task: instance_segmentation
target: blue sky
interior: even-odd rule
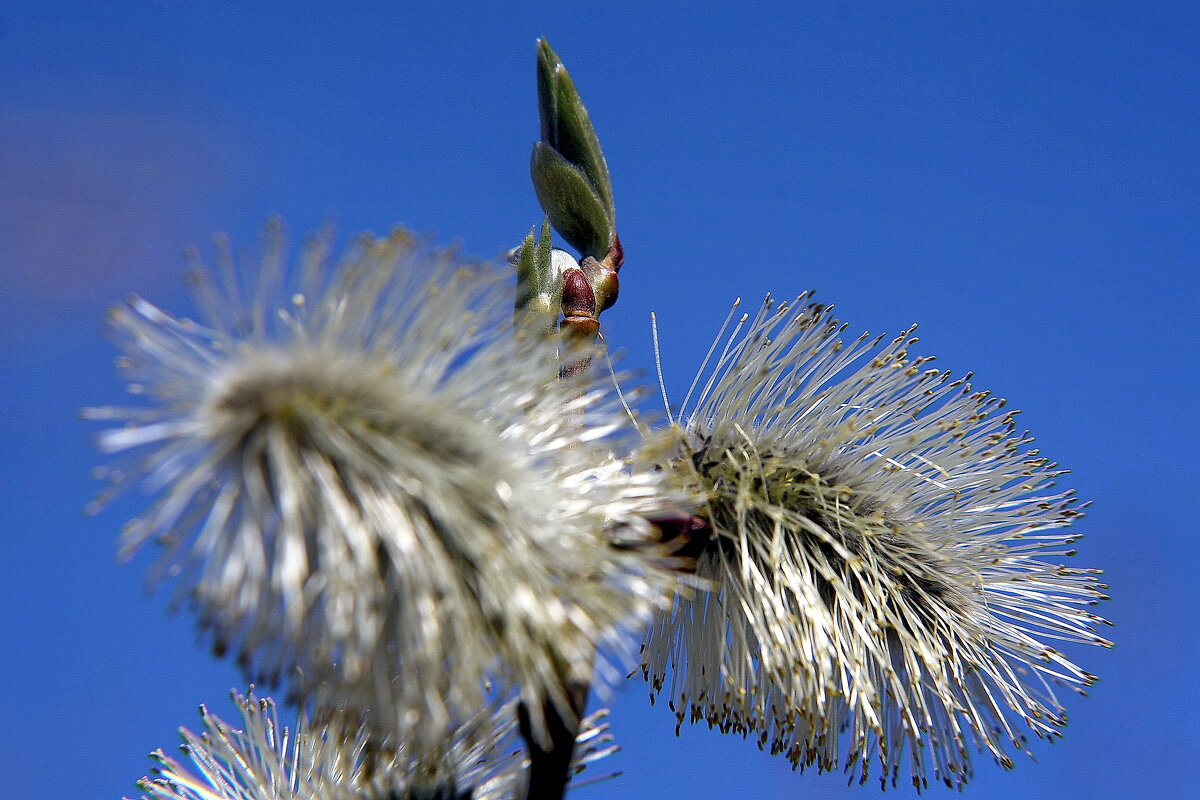
[[[679,397],[733,297],[814,290],[856,328],[894,332],[920,321],[920,351],[1011,400],[1047,455],[1072,470],[1069,483],[1094,504],[1080,525],[1079,565],[1104,567],[1114,598],[1101,611],[1115,621],[1115,651],[1072,651],[1101,680],[1088,699],[1070,698],[1067,737],[1008,775],[984,763],[966,794],[976,797],[1192,798],[1200,750],[1197,668],[1196,412],[1200,222],[1200,10],[1187,3],[927,3],[916,9],[853,3],[357,3],[348,12],[329,3],[208,2],[5,3],[0,9],[0,509],[0,769],[6,798],[120,798],[149,767],[148,751],[175,746],[177,725],[195,726],[199,702],[229,713],[227,694],[241,676],[199,646],[189,616],[167,614],[165,592],[145,592],[146,555],[125,566],[114,561],[116,530],[139,505],[134,497],[89,520],[80,511],[97,488],[87,472],[98,460],[77,409],[123,397],[101,324],[106,306],[136,290],[166,308],[185,312],[180,247],[222,230],[249,246],[268,213],[281,213],[297,236],[332,220],[345,233],[403,223],[487,257],[513,246],[541,216],[528,181],[528,150],[537,133],[533,70],[535,37],[546,34],[576,77],[608,155],[626,258],[620,303],[604,316],[606,335],[633,369],[652,370],[647,315],[658,311],[667,382]],[[640,683],[616,693],[614,726],[625,751],[608,762],[623,778],[575,793],[580,799],[875,796],[875,785],[847,788],[838,776],[797,775],[744,741],[675,725],[666,708],[649,708]]]

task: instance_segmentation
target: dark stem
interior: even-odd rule
[[[526,800],[560,800],[566,792],[566,786],[571,777],[572,756],[590,691],[589,683],[570,682],[565,686],[572,716],[565,719],[553,703],[545,702],[540,709],[530,709],[523,701],[518,708],[519,731],[527,743],[530,762]],[[535,735],[531,713],[540,713],[549,739],[549,746],[544,748]]]
[[[518,705],[519,730],[527,745],[530,762],[525,800],[562,800],[571,776],[571,766],[575,745],[590,693],[590,682],[567,680],[564,685],[570,715],[565,718],[553,702],[545,699],[540,708],[530,708],[524,701]],[[603,262],[586,255],[580,267],[565,270],[562,276],[561,317],[559,324],[566,360],[560,368],[560,378],[570,378],[587,371],[591,355],[576,356],[581,348],[585,350],[597,340],[600,327],[598,315],[616,301],[618,290],[617,272],[623,261],[623,250],[616,234]],[[536,734],[532,714],[540,714],[543,728],[549,739],[548,746],[543,746]],[[575,421],[581,433],[585,426],[581,411]]]

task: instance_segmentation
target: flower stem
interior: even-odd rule
[[[525,800],[561,800],[571,777],[570,771],[575,744],[590,692],[590,682],[574,681],[565,686],[571,713],[569,718],[564,717],[553,702],[543,702],[540,709],[530,709],[525,702],[518,707],[519,730],[527,743],[530,762]],[[546,748],[535,734],[532,713],[540,713],[550,744]]]

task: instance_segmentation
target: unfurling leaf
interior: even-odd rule
[[[541,39],[538,44],[538,92],[542,140],[560,153],[565,159],[583,172],[601,201],[611,221],[616,219],[609,173],[600,145],[586,109],[567,70],[546,40]]]
[[[544,142],[534,144],[531,160],[531,176],[540,205],[559,234],[583,255],[602,259],[614,241],[615,229],[602,200],[584,173],[565,159],[559,152]]]

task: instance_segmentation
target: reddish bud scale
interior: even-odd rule
[[[565,318],[580,317],[595,319],[597,305],[595,293],[588,278],[582,269],[576,268],[569,268],[564,271],[563,277],[562,310]]]
[[[594,341],[599,331],[599,322],[596,316],[596,297],[591,285],[583,271],[578,268],[570,268],[564,271],[562,302],[563,319],[559,323],[560,332],[568,345],[587,345]],[[577,374],[587,369],[590,359],[586,357],[565,363],[560,371],[565,378]]]
[[[572,344],[590,344],[596,340],[600,327],[598,315],[616,302],[619,290],[618,270],[623,262],[623,249],[616,234],[602,262],[591,256],[584,256],[578,268],[568,268],[563,273],[563,285],[561,305],[563,317],[559,324],[561,335]],[[589,362],[588,357],[565,364],[562,370],[564,376],[574,375],[585,369]]]
[[[679,572],[694,573],[698,559],[703,553],[713,534],[711,525],[705,518],[682,511],[673,514],[651,518],[647,520],[658,528],[661,540],[666,546],[671,555],[680,560]]]
[[[624,257],[623,248],[618,235],[614,232],[613,241],[604,259],[604,264],[614,272],[618,272],[623,264]]]

